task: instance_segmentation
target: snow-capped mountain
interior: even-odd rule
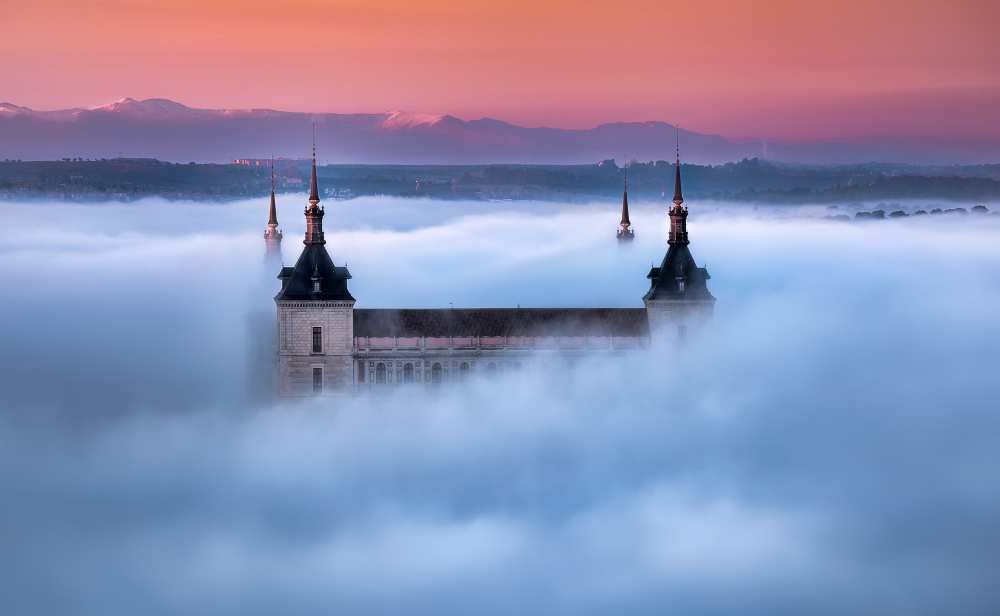
[[[607,158],[628,156],[651,159],[672,157],[674,129],[669,123],[613,124],[585,130],[527,128],[489,118],[468,121],[449,115],[411,113],[402,111],[368,114],[317,114],[260,109],[197,109],[169,100],[123,98],[103,106],[52,111],[36,111],[9,103],[0,104],[0,158],[45,159],[76,157],[146,156],[175,161],[226,162],[236,159],[274,156],[303,157],[310,153],[311,125],[315,121],[322,160],[332,162],[382,163],[588,163]],[[717,136],[681,131],[686,161],[715,161],[732,160],[757,154],[757,146],[734,143]]]
[[[8,102],[0,103],[0,158],[42,159],[140,156],[172,161],[227,162],[237,158],[304,157],[309,155],[313,121],[316,125],[321,159],[325,162],[423,164],[540,163],[589,163],[609,158],[650,160],[673,159],[675,127],[662,121],[606,123],[589,129],[525,127],[490,118],[466,120],[449,115],[411,113],[400,111],[366,114],[304,113],[262,109],[198,109],[164,98],[143,99],[123,98],[103,106],[40,112]],[[799,162],[993,162],[1000,159],[1000,145],[993,143],[953,143],[940,140],[878,140],[789,144],[769,141],[766,148],[771,159]],[[763,154],[762,141],[737,140],[680,129],[680,138],[684,160],[697,163],[720,163]]]

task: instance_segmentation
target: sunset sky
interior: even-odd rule
[[[728,136],[797,139],[891,135],[975,138],[1000,136],[1000,3],[996,1],[779,2],[503,2],[252,0],[3,2],[4,36],[0,38],[0,100],[40,109],[98,105],[123,97],[166,97],[197,107],[269,107],[296,111],[369,112],[392,110],[453,114],[465,118],[489,116],[532,126],[586,127],[613,120],[662,120]]]

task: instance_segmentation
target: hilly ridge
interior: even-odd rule
[[[177,162],[228,162],[236,158],[299,157],[308,155],[313,121],[316,125],[322,161],[335,163],[404,164],[585,164],[605,159],[672,160],[676,127],[660,121],[606,123],[587,129],[527,127],[492,118],[466,120],[448,114],[422,114],[399,111],[349,114],[292,112],[269,109],[201,109],[163,98],[144,99],[125,98],[98,107],[40,111],[10,103],[0,103],[0,159],[51,160],[66,158],[148,157]],[[738,140],[681,129],[679,134],[685,160],[708,165],[760,156],[765,152],[770,159],[790,162],[823,163],[894,162],[909,163],[970,164],[1000,161],[1000,144],[957,142],[938,139],[872,139],[831,142],[791,143]]]

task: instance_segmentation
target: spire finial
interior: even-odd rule
[[[679,207],[683,202],[681,179],[679,151],[679,127],[675,124],[675,144],[676,152],[675,175],[675,188],[673,201]]]
[[[310,184],[310,194],[309,201],[311,205],[316,206],[320,201],[318,190],[316,159],[316,125],[314,120],[312,126],[313,135],[312,150],[312,158]]]

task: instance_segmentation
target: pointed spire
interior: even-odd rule
[[[626,228],[631,225],[630,224],[628,205],[628,163],[626,160],[625,166],[624,185],[622,210],[621,225]]]
[[[274,159],[272,155],[271,160],[271,189],[269,207],[269,215],[268,222],[265,228],[264,234],[267,258],[269,262],[280,263],[281,257],[281,242],[283,234],[279,228],[278,224],[276,208],[276,188]]]
[[[310,184],[310,194],[309,201],[313,206],[317,205],[320,201],[318,190],[316,162],[316,126],[314,121],[312,126],[313,132],[313,145]]]
[[[684,200],[682,195],[681,176],[679,153],[679,127],[675,126],[676,153],[675,174],[675,187],[673,201],[676,205],[680,206]]]
[[[275,185],[275,178],[274,159],[272,156],[271,161],[271,188],[268,225],[278,226],[276,210]]]
[[[270,198],[269,211],[269,215],[268,226],[277,226],[278,224],[276,210],[276,203],[275,194],[272,190]]]
[[[624,169],[625,171],[621,220],[616,235],[619,241],[628,241],[634,239],[634,232],[630,229],[631,225],[629,217],[628,202],[628,161],[626,160]]]
[[[688,209],[682,206],[684,200],[682,194],[679,149],[679,136],[677,140],[675,170],[675,188],[673,200],[674,206],[668,210],[668,214],[670,221],[670,228],[668,238],[668,245],[687,245],[689,242],[686,227],[686,221],[688,213]],[[680,130],[675,128],[678,134]]]
[[[315,122],[313,125],[313,154],[311,172],[309,206],[305,208],[306,228],[305,237],[303,243],[307,245],[314,244],[325,244],[325,239],[322,225],[322,221],[324,216],[324,210],[318,206],[320,199],[318,193],[316,162],[315,133]]]

